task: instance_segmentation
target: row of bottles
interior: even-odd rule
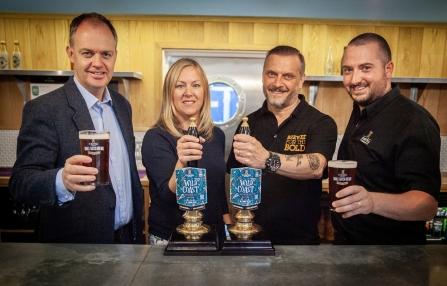
[[[439,207],[435,216],[432,220],[426,222],[427,234],[427,239],[436,238],[445,238],[446,236],[447,220],[447,207]]]
[[[1,70],[10,69],[15,69],[17,70],[22,69],[22,55],[20,51],[19,43],[18,41],[14,41],[14,49],[12,53],[11,61],[10,65],[9,59],[9,55],[7,50],[6,43],[5,41],[1,41],[0,44],[0,68]]]

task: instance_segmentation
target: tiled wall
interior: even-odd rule
[[[16,139],[18,135],[18,130],[0,130],[0,167],[12,167],[15,161],[16,155]],[[136,152],[137,166],[139,170],[144,170],[141,160],[141,147],[142,141],[144,137],[145,132],[135,132],[136,148]],[[447,172],[447,136],[441,136],[441,162],[440,167],[442,172]],[[333,158],[336,158],[335,154],[337,153],[338,147],[342,138],[342,134],[338,136],[336,151]]]
[[[16,157],[16,150],[17,138],[19,131],[17,130],[0,130],[0,167],[12,167],[15,161]]]

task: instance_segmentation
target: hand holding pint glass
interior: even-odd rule
[[[93,167],[98,169],[95,181],[87,182],[82,183],[85,185],[109,185],[109,150],[110,132],[108,131],[84,130],[86,131],[79,131],[79,137],[81,149],[81,154],[92,158],[92,162],[88,164],[83,163],[84,166]]]
[[[357,161],[338,160],[328,161],[328,169],[329,191],[329,208],[333,211],[332,203],[337,200],[336,193],[341,190],[347,187],[355,184],[355,177],[357,165]]]

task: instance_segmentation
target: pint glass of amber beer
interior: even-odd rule
[[[328,169],[329,191],[329,208],[333,211],[332,202],[338,200],[336,193],[342,189],[348,186],[355,184],[355,177],[357,165],[357,161],[338,160],[328,161]]]
[[[87,182],[83,183],[86,185],[109,185],[109,150],[110,132],[106,131],[85,130],[83,131],[79,131],[79,137],[81,149],[81,154],[88,156],[92,158],[92,162],[88,164],[82,164],[85,166],[97,168],[98,170],[95,181]]]

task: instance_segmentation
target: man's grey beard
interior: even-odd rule
[[[292,93],[291,93],[281,102],[276,102],[270,99],[266,90],[267,89],[263,89],[264,94],[267,101],[271,106],[278,108],[282,108],[286,106],[293,100],[296,95]],[[276,89],[278,90],[287,92],[290,90],[286,90]],[[269,90],[274,91],[276,91],[277,90],[271,89]]]

